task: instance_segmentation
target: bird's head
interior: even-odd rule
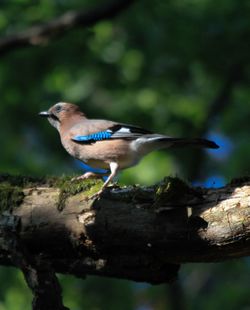
[[[68,121],[75,117],[84,117],[83,113],[77,105],[69,103],[61,102],[59,102],[52,106],[48,111],[44,111],[39,113],[40,116],[48,118],[48,120],[52,126],[53,126],[57,129],[59,129],[61,123],[64,122]]]

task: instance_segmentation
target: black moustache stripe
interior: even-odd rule
[[[59,118],[55,115],[51,113],[50,116],[52,119],[57,121],[60,122]]]

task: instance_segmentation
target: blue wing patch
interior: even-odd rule
[[[141,128],[129,125],[121,124],[115,124],[104,131],[100,131],[92,134],[86,135],[78,135],[73,137],[72,140],[76,142],[83,143],[91,143],[104,140],[115,139],[134,140],[146,134],[150,134],[153,133],[149,131]]]
[[[101,131],[96,133],[84,136],[81,136],[81,135],[73,137],[72,140],[78,142],[87,142],[96,141],[100,141],[108,139],[110,139],[112,135],[112,132],[110,131]]]

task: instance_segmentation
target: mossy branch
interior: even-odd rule
[[[69,178],[60,178],[36,179],[20,177],[0,176],[0,208],[5,217],[11,215],[20,218],[18,236],[31,255],[51,265],[56,272],[68,273],[81,277],[92,275],[109,276],[153,283],[162,283],[172,280],[176,275],[179,264],[190,262],[215,262],[250,255],[250,178],[243,178],[235,181],[220,189],[212,189],[192,188],[178,178],[167,178],[157,185],[150,187],[129,186],[120,188],[116,186],[108,188],[99,200],[91,201],[86,198],[101,187],[101,181],[83,181],[71,182]],[[0,263],[4,265],[13,264],[3,243],[0,237]]]

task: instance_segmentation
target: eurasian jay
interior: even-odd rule
[[[94,168],[110,169],[109,175],[99,192],[93,195],[98,198],[114,177],[118,171],[135,165],[146,155],[152,151],[164,148],[175,147],[196,146],[215,149],[219,146],[211,141],[204,139],[174,138],[161,134],[155,134],[150,131],[136,126],[119,123],[107,120],[89,119],[84,114],[77,105],[69,103],[59,102],[46,111],[38,113],[40,116],[47,117],[51,125],[57,129],[60,135],[62,145],[70,155]],[[76,179],[84,179],[92,177],[101,177],[93,172],[87,172]]]

